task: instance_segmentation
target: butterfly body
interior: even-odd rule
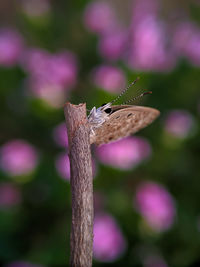
[[[105,120],[108,116],[108,113],[104,111],[107,110],[105,109],[111,108],[111,103],[106,103],[108,104],[103,105],[100,107],[99,108],[93,107],[89,114],[88,119],[91,124],[97,125],[101,125]]]
[[[106,111],[108,108],[111,112],[111,103],[106,103],[108,104],[103,105],[100,107],[99,108],[93,107],[89,114],[88,119],[90,125],[90,129],[91,133],[95,134],[95,129],[98,128],[108,119],[109,115],[110,112],[108,114]]]
[[[156,109],[148,107],[128,105],[116,105],[112,106],[112,104],[108,103],[98,108],[94,107],[89,114],[88,119],[90,126],[90,144],[94,143],[97,145],[108,143],[120,139],[138,131],[148,125],[159,116],[160,112]]]

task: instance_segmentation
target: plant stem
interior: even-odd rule
[[[93,183],[92,170],[91,155],[89,135],[89,126],[86,114],[86,105],[84,104],[74,105],[68,102],[64,105],[64,111],[68,133],[69,145],[69,152],[71,176],[70,178],[72,202],[72,221],[71,226],[70,249],[70,266],[78,266],[87,267],[92,266],[93,242]]]

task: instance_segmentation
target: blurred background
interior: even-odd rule
[[[78,104],[86,101],[89,110],[111,100],[121,92],[123,88],[139,75],[141,79],[116,104],[120,104],[145,91],[150,90],[154,93],[139,100],[132,104],[149,106],[160,110],[161,115],[154,123],[135,135],[117,142],[98,147],[92,146],[94,182],[95,216],[94,233],[94,266],[130,266],[159,267],[200,266],[200,141],[199,137],[200,95],[200,1],[196,0],[169,1],[148,0],[66,1],[34,0],[0,1],[0,108],[1,112],[0,151],[0,267],[23,267],[68,266],[71,209],[70,198],[68,145],[62,105],[67,101]]]

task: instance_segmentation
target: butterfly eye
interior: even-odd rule
[[[107,114],[110,114],[112,110],[111,108],[108,108],[104,110]]]

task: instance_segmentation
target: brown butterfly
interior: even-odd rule
[[[108,143],[128,136],[136,132],[145,127],[151,123],[159,116],[160,112],[156,109],[148,107],[129,105],[112,105],[112,103],[118,100],[132,85],[136,83],[137,79],[131,83],[128,87],[124,89],[120,95],[113,101],[103,105],[99,108],[93,107],[89,114],[88,119],[90,127],[90,144],[94,143],[97,145]],[[127,102],[129,102],[134,100],[147,94],[149,94],[152,92],[145,92],[137,97]]]

